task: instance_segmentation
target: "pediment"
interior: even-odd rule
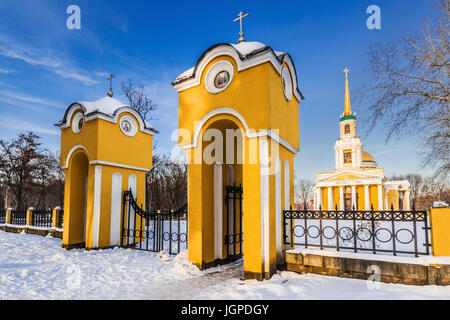
[[[377,178],[382,179],[383,175],[353,170],[345,170],[343,171],[335,172],[325,176],[320,177],[317,181],[332,180],[347,180],[351,179],[353,180],[358,179]]]

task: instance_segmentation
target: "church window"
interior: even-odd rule
[[[214,82],[215,87],[219,89],[225,87],[228,83],[230,78],[230,74],[226,71],[220,71],[216,76]]]
[[[345,134],[349,134],[350,132],[350,125],[346,124],[348,125],[345,125]]]
[[[84,123],[84,117],[83,113],[79,112],[74,115],[72,122],[72,131],[77,134],[78,133],[83,129]]]
[[[351,151],[348,151],[344,152],[344,163],[352,163],[352,155]]]

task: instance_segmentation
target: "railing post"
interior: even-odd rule
[[[12,210],[13,210],[12,208],[8,208],[6,211],[5,225],[6,224],[11,224],[11,218]]]
[[[295,248],[294,243],[294,236],[293,229],[294,227],[293,223],[293,219],[292,204],[290,207],[290,239],[290,249],[293,250]]]
[[[52,212],[52,228],[60,228],[59,223],[59,217],[61,209],[62,208],[58,206],[54,208]]]
[[[32,207],[28,208],[26,216],[26,225],[28,226],[32,226],[33,224],[33,213],[34,209],[35,208]]]

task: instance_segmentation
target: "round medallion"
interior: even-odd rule
[[[131,116],[125,115],[121,117],[119,122],[119,126],[122,132],[126,135],[131,137],[136,135],[138,127],[136,122]]]
[[[72,121],[72,131],[77,134],[83,129],[84,125],[84,117],[83,113],[79,112],[75,114]]]
[[[230,62],[225,60],[221,60],[213,64],[209,69],[206,74],[205,79],[205,87],[207,91],[213,94],[219,93],[225,90],[229,86],[232,81],[234,73],[234,67]]]
[[[224,87],[228,84],[230,77],[229,73],[226,71],[220,71],[216,76],[214,82],[215,87],[219,89],[223,88]]]
[[[290,101],[292,98],[293,93],[292,86],[292,82],[289,70],[285,67],[283,67],[281,77],[282,75],[282,88],[285,96],[288,101]]]

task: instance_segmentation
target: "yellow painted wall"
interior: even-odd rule
[[[209,112],[215,109],[225,107],[234,109],[244,117],[250,129],[258,130],[267,129],[279,129],[279,135],[295,148],[299,149],[298,101],[295,96],[288,103],[281,90],[281,77],[269,62],[238,72],[234,59],[227,56],[220,56],[208,63],[201,80],[201,85],[188,89],[179,93],[179,127],[188,130],[193,139],[194,125]],[[220,60],[226,60],[233,64],[235,71],[233,80],[225,91],[217,94],[211,94],[204,87],[204,79],[210,66]],[[192,141],[181,141],[180,145],[192,143]],[[245,90],[245,95],[241,93]]]
[[[371,185],[370,187],[369,185],[370,201],[370,208],[372,208],[372,205],[374,210],[378,210],[378,185]]]
[[[450,256],[450,208],[431,208],[430,211],[431,235],[432,251],[434,256]]]
[[[388,196],[388,210],[391,210],[392,203],[393,204],[394,210],[399,210],[399,195],[398,190],[390,190],[387,192]]]
[[[99,118],[86,121],[80,133],[75,134],[70,126],[61,130],[61,165],[66,167],[65,204],[63,246],[67,247],[84,243],[87,248],[106,247],[110,246],[111,202],[111,185],[113,173],[117,172],[122,175],[122,190],[125,191],[128,187],[128,178],[130,174],[135,174],[137,179],[137,192],[138,204],[145,204],[145,171],[141,170],[120,167],[121,165],[151,169],[152,165],[152,134],[141,132],[139,127],[134,137],[127,136],[120,130],[119,123],[121,117],[125,115],[131,116],[139,126],[139,121],[134,115],[128,112],[124,112],[119,115],[116,124]],[[93,242],[95,186],[95,171],[97,166],[101,166],[101,184],[99,230],[98,246]],[[80,226],[84,224],[84,200],[86,175],[88,176],[86,210],[86,235],[84,238]],[[69,153],[76,146],[82,146],[86,151],[81,148],[77,149],[68,159]],[[79,160],[83,153],[86,157],[83,161]],[[73,118],[67,120],[70,125]],[[79,165],[79,161],[83,162],[83,166]],[[113,164],[100,163],[105,161]],[[74,115],[81,112],[79,109]]]

